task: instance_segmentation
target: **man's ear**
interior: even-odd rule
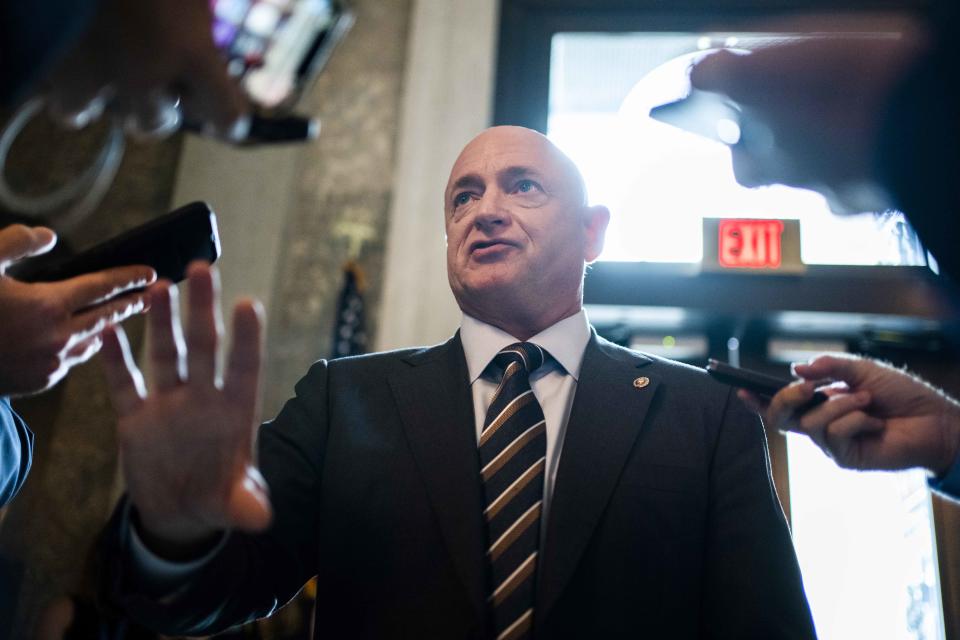
[[[585,262],[590,263],[594,261],[599,256],[603,249],[606,230],[610,219],[610,213],[606,206],[599,205],[584,208],[583,221],[585,232],[584,258]]]

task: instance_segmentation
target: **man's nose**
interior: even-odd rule
[[[483,231],[489,231],[494,228],[507,225],[510,221],[510,216],[509,211],[505,208],[500,194],[492,193],[488,190],[481,199],[475,215],[474,224],[477,228]]]

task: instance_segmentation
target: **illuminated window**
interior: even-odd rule
[[[548,134],[583,170],[592,203],[609,205],[612,215],[603,260],[666,262],[699,262],[702,257],[702,218],[798,219],[800,223],[803,261],[808,264],[890,265],[922,265],[924,252],[901,214],[837,218],[829,210],[824,198],[816,193],[779,186],[750,190],[736,184],[727,147],[648,118],[650,107],[678,98],[676,82],[685,80],[683,73],[651,73],[681,56],[719,46],[747,48],[789,36],[743,34],[650,33],[558,33],[552,39]],[[929,494],[922,473],[860,474],[839,469],[805,438],[790,438],[788,450],[792,518],[796,546],[818,632],[823,640],[941,640],[944,636]],[[656,350],[658,341],[650,339],[644,348]]]
[[[668,262],[699,262],[702,257],[702,218],[777,218],[801,220],[802,259],[806,264],[895,265],[924,265],[924,252],[900,213],[879,218],[869,215],[840,218],[831,214],[823,197],[814,192],[777,186],[749,190],[734,182],[729,149],[724,145],[681,130],[648,117],[649,108],[679,97],[685,79],[684,64],[664,67],[665,63],[706,48],[725,46],[748,48],[788,37],[783,35],[646,33],[558,33],[552,40],[548,136],[574,159],[585,175],[592,203],[608,205],[613,213],[602,260]]]
[[[811,608],[822,640],[864,638],[875,640],[935,640],[945,638],[933,534],[930,496],[923,471],[892,473],[859,473],[840,469],[804,436],[789,435],[788,444],[793,535]]]

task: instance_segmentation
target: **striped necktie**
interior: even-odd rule
[[[545,471],[546,437],[544,414],[530,387],[529,374],[543,364],[546,355],[540,347],[531,343],[515,343],[501,350],[493,361],[503,369],[503,377],[488,409],[479,441],[479,450],[484,496],[484,513],[487,532],[487,559],[492,579],[488,605],[492,613],[496,639],[511,640],[532,637],[534,594]]]

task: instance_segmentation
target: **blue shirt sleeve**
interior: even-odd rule
[[[942,476],[938,478],[934,477],[929,478],[928,481],[930,488],[944,496],[960,502],[960,457],[958,457],[948,471]]]
[[[8,399],[0,396],[0,508],[10,502],[23,485],[29,472],[32,461],[32,457],[34,436],[23,420],[12,408]]]

